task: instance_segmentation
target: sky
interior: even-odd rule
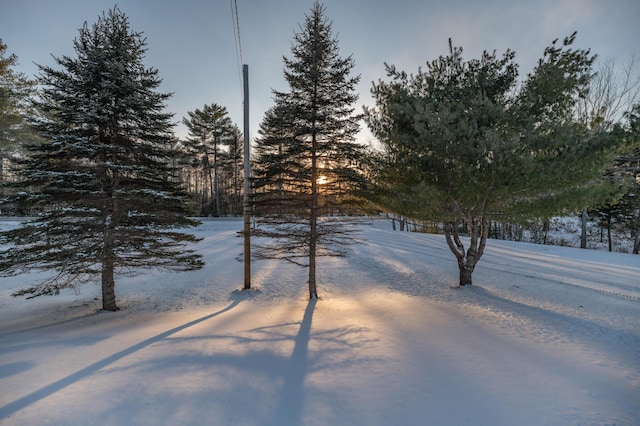
[[[397,0],[393,1],[347,0],[325,0],[326,15],[332,22],[333,34],[337,37],[342,57],[352,55],[355,62],[353,74],[362,77],[357,88],[360,97],[356,108],[359,113],[363,105],[374,105],[370,93],[372,82],[386,78],[384,63],[392,64],[409,73],[414,73],[427,62],[447,53],[449,38],[464,49],[466,59],[476,58],[485,50],[502,53],[507,49],[515,50],[521,76],[526,76],[551,41],[578,32],[576,47],[591,49],[603,61],[612,60],[621,65],[634,54],[640,56],[640,3],[636,0],[487,0]],[[272,89],[288,90],[283,75],[283,56],[289,57],[294,34],[310,11],[315,0],[119,0],[117,7],[129,17],[132,30],[143,33],[147,42],[146,66],[158,69],[162,83],[160,91],[174,93],[165,106],[178,123],[191,111],[212,103],[225,106],[234,122],[243,130],[242,64],[248,64],[249,73],[250,136],[254,137],[265,111],[272,106]],[[54,66],[53,56],[74,55],[73,42],[84,22],[93,23],[103,13],[116,5],[116,0],[0,0],[0,37],[8,47],[8,53],[17,54],[19,63],[15,70],[33,78],[37,73],[36,64]],[[232,9],[237,6],[242,57],[240,61]],[[178,137],[186,138],[185,126],[178,124],[175,130]],[[358,137],[366,143],[372,136],[363,130]]]

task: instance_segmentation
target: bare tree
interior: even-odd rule
[[[578,99],[575,112],[578,120],[589,128],[592,133],[603,131],[611,131],[614,125],[621,123],[630,112],[640,97],[640,60],[632,53],[624,63],[617,65],[615,59],[609,59],[599,64],[597,71],[591,79],[587,95]],[[580,217],[581,229],[580,248],[587,248],[587,237],[588,209],[586,205],[581,211]]]

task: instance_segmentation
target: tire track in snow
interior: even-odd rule
[[[454,256],[450,253],[443,236],[436,235],[401,233],[390,231],[372,230],[364,235],[369,239],[353,253],[352,267],[361,271],[371,280],[372,286],[440,302],[455,304],[461,308],[461,318],[496,325],[505,332],[550,342],[581,341],[595,335],[598,340],[615,340],[627,347],[636,348],[640,340],[635,328],[638,309],[637,294],[633,293],[633,266],[622,266],[618,275],[616,263],[591,263],[560,256],[545,255],[541,257],[534,252],[530,258],[498,241],[487,247],[487,257],[481,260],[475,274],[476,284],[467,289],[451,286],[457,278],[458,270]],[[557,273],[546,274],[540,273],[554,261],[560,266],[566,261],[569,266]],[[616,288],[597,288],[617,280],[624,286],[630,286],[631,294]],[[573,273],[565,281],[560,275],[565,270]],[[557,333],[564,327],[573,331],[569,334]],[[595,294],[602,295],[613,302],[595,298]],[[416,265],[416,253],[425,260]],[[605,307],[616,305],[615,315]],[[604,268],[609,270],[605,276],[600,271]]]
[[[556,255],[522,253],[516,248],[511,250],[507,247],[501,245],[502,240],[490,240],[487,245],[484,256],[479,261],[477,269],[506,273],[531,279],[540,280],[561,285],[571,286],[605,295],[629,300],[640,301],[640,268],[602,263],[591,263],[560,257]],[[430,258],[450,263],[453,268],[452,273],[454,277],[457,272],[457,265],[454,257],[450,252],[442,235],[412,233],[402,232],[391,232],[392,238],[388,235],[390,231],[378,231],[380,236],[384,236],[384,241],[375,241],[388,249],[384,254],[395,251],[418,252],[423,253],[426,263]],[[613,275],[622,278],[616,283],[612,283],[608,280]],[[580,271],[580,277],[570,276],[576,271]],[[552,275],[544,272],[550,269],[557,272]],[[510,257],[508,261],[500,260],[506,256]],[[593,286],[583,282],[586,278]]]
[[[483,269],[504,273],[566,286],[570,286],[610,296],[632,300],[640,301],[640,287],[634,284],[631,280],[640,276],[640,270],[636,271],[636,276],[632,278],[634,268],[621,266],[619,271],[617,265],[596,265],[553,256],[544,255],[540,258],[525,256],[520,254],[506,253],[511,257],[511,261],[503,261],[496,251],[506,251],[502,248],[487,248],[485,263],[480,263]],[[620,278],[620,282],[613,284],[610,280],[612,274]],[[629,280],[628,284],[622,281],[627,279]],[[576,271],[579,271],[579,276],[575,276]],[[552,270],[556,273],[547,273]],[[604,277],[603,273],[609,274]]]

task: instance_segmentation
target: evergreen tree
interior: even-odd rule
[[[184,118],[183,122],[187,127],[189,134],[189,145],[195,154],[201,156],[204,170],[210,184],[210,191],[211,211],[214,216],[222,216],[224,211],[220,186],[220,167],[223,162],[224,153],[223,148],[227,147],[237,135],[234,131],[234,126],[225,107],[215,104],[204,105],[203,109],[198,109],[188,112],[189,118]]]
[[[618,223],[623,224],[630,232],[633,242],[632,252],[637,255],[640,251],[640,104],[636,104],[627,114],[629,125],[626,133],[626,137],[628,145],[627,153],[616,158],[611,172],[617,180],[622,184],[623,192],[622,196],[618,199],[617,203],[609,207]],[[606,213],[609,209],[603,209]]]
[[[627,157],[622,159],[623,163],[627,166],[624,170],[630,175],[630,185],[625,197],[623,205],[627,213],[626,218],[628,222],[628,227],[631,231],[633,238],[633,254],[640,254],[640,102],[628,113],[630,125],[629,133],[632,150]]]
[[[633,107],[640,95],[640,63],[632,55],[627,62],[621,66],[616,66],[615,62],[611,59],[599,65],[589,84],[588,90],[585,96],[579,98],[575,110],[576,118],[586,126],[592,132],[617,132],[617,128]],[[596,197],[580,212],[581,233],[580,248],[587,248],[587,222],[589,212],[597,211],[598,220],[607,230],[610,237],[612,224],[618,208],[614,200],[619,194],[612,195],[611,199],[600,205],[603,197]],[[616,173],[601,181],[596,181],[594,191],[599,186],[605,196],[616,186],[609,185]],[[609,250],[613,249],[609,238]]]
[[[325,8],[316,2],[301,28],[295,35],[290,58],[284,57],[284,75],[290,89],[286,92],[274,91],[275,106],[268,112],[263,121],[258,142],[258,156],[254,171],[255,209],[270,226],[261,229],[258,234],[274,238],[275,243],[261,247],[272,257],[280,257],[306,266],[309,270],[309,298],[317,298],[316,279],[316,257],[322,255],[342,255],[341,244],[348,242],[343,237],[350,231],[336,219],[328,220],[327,215],[340,212],[340,207],[363,188],[363,177],[359,169],[363,148],[353,140],[359,129],[358,116],[354,115],[353,103],[357,101],[355,87],[360,78],[349,76],[355,64],[351,56],[344,58],[339,55],[338,42],[332,35],[331,22],[324,17]]]
[[[16,293],[30,297],[58,294],[61,290],[101,278],[103,310],[117,310],[114,275],[145,268],[181,271],[202,268],[201,258],[185,246],[196,238],[175,229],[198,224],[186,217],[183,203],[185,194],[177,182],[177,172],[171,165],[173,141],[171,115],[163,112],[165,100],[171,95],[156,92],[161,82],[156,69],[143,67],[146,42],[140,34],[131,30],[126,16],[115,8],[101,15],[91,27],[85,23],[74,42],[76,57],[63,56],[54,60],[62,69],[40,66],[39,82],[44,86],[36,105],[39,112],[33,124],[42,135],[43,143],[28,145],[28,156],[19,165],[22,182],[29,187],[22,193],[25,201],[40,211],[38,217],[25,223],[19,229],[1,233],[0,270],[4,276],[31,270],[54,270],[52,278]]]
[[[237,126],[233,126],[231,134],[229,139],[228,150],[224,164],[224,171],[230,182],[229,187],[229,194],[230,202],[228,203],[230,207],[230,213],[235,216],[242,215],[243,211],[243,165],[244,141],[243,134]]]
[[[428,63],[426,69],[413,76],[387,65],[392,81],[375,83],[372,91],[378,107],[366,111],[368,124],[384,146],[378,166],[376,178],[381,188],[378,202],[390,209],[414,218],[443,220],[447,244],[459,263],[459,285],[472,284],[472,272],[484,252],[491,219],[516,223],[583,206],[593,190],[592,180],[597,179],[612,156],[611,146],[616,140],[597,132],[591,132],[574,118],[575,104],[586,92],[592,74],[591,69],[594,58],[588,51],[572,49],[575,34],[561,42],[553,41],[532,72],[520,86],[514,52],[508,51],[501,57],[485,51],[480,59],[463,60],[462,48],[450,46],[450,53]],[[468,233],[470,238],[466,250],[460,232]]]
[[[297,164],[294,149],[298,146],[292,129],[288,128],[285,119],[285,111],[282,106],[277,104],[266,112],[258,130],[258,137],[255,142],[255,160],[252,171],[254,176],[252,180],[254,196],[254,207],[256,215],[265,217],[272,216],[278,217],[294,209],[293,204],[298,193],[297,189],[296,172]]]
[[[29,102],[34,90],[35,82],[29,79],[23,74],[14,72],[11,68],[17,66],[17,56],[13,54],[6,57],[7,47],[0,38],[0,180],[4,178],[3,162],[4,158],[18,150],[21,141],[34,138],[24,120],[30,108]]]
[[[604,173],[603,180],[608,182],[618,190],[616,196],[601,205],[591,208],[588,212],[590,217],[598,222],[599,226],[607,231],[608,243],[608,249],[612,252],[612,229],[616,227],[620,230],[629,231],[633,241],[632,250],[635,255],[640,251],[640,202],[638,196],[640,188],[640,104],[635,104],[625,114],[626,122],[624,127],[617,123],[613,126],[611,131],[616,138],[623,141],[623,153],[615,158],[612,164]]]

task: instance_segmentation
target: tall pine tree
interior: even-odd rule
[[[4,176],[4,159],[19,150],[21,141],[32,139],[35,137],[26,124],[25,119],[30,109],[29,100],[34,91],[35,81],[30,80],[23,74],[15,72],[12,68],[17,65],[17,56],[13,54],[6,56],[7,46],[0,38],[0,181]]]
[[[344,58],[339,55],[338,42],[332,35],[331,22],[324,17],[325,8],[316,2],[301,28],[295,35],[290,58],[284,57],[284,75],[290,89],[286,92],[274,91],[275,106],[265,116],[257,143],[258,156],[254,170],[254,209],[270,225],[259,229],[258,235],[275,238],[274,243],[262,247],[269,257],[280,257],[308,267],[309,298],[317,298],[316,277],[316,257],[323,255],[339,255],[343,253],[341,246],[349,240],[344,238],[349,231],[336,217],[329,221],[328,215],[341,212],[341,207],[359,193],[363,185],[363,177],[359,167],[362,157],[363,147],[355,142],[355,136],[359,129],[359,119],[352,106],[359,99],[354,89],[360,78],[349,76],[355,64],[351,56]]]
[[[60,69],[40,65],[39,80],[43,87],[37,106],[39,114],[34,123],[45,142],[28,146],[28,156],[19,164],[23,188],[22,199],[40,214],[21,227],[1,234],[0,270],[3,275],[17,274],[27,270],[52,270],[52,277],[16,294],[32,297],[53,294],[101,278],[103,310],[117,310],[114,276],[143,268],[155,268],[178,271],[197,269],[203,265],[199,256],[185,246],[196,238],[176,229],[198,224],[186,217],[183,192],[171,163],[173,141],[171,115],[163,112],[165,100],[171,95],[156,92],[161,82],[156,69],[145,68],[143,62],[147,46],[140,33],[133,32],[125,15],[115,7],[90,26],[85,23],[74,43],[76,58],[65,56],[54,59]]]
[[[224,212],[223,199],[220,186],[220,171],[226,153],[224,149],[230,145],[237,136],[237,127],[232,122],[225,107],[213,103],[202,108],[188,112],[188,118],[184,117],[183,122],[187,128],[189,133],[188,146],[194,155],[201,156],[203,168],[205,175],[209,182],[211,210],[213,216],[222,216]]]
[[[237,126],[233,126],[228,145],[228,150],[223,166],[225,173],[229,182],[228,187],[229,208],[232,216],[240,216],[243,212],[243,168],[244,138],[242,133]]]

